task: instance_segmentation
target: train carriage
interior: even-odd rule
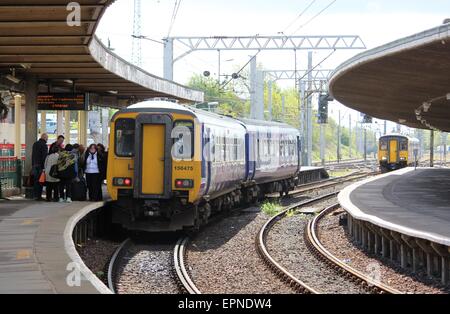
[[[112,119],[111,124],[110,151],[108,163],[108,189],[114,202],[113,221],[131,230],[156,231],[174,231],[189,228],[196,228],[205,223],[214,211],[223,211],[241,203],[249,203],[260,199],[263,194],[277,191],[283,193],[293,188],[300,168],[299,139],[297,130],[284,124],[235,119],[165,101],[147,101],[118,112]]]
[[[378,157],[381,170],[384,172],[395,170],[414,165],[417,161],[419,148],[419,140],[407,136],[396,134],[390,134],[382,137],[379,140],[379,148]]]

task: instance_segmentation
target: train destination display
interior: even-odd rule
[[[87,110],[88,106],[88,95],[84,93],[48,93],[44,94],[39,94],[37,98],[38,110],[72,110],[74,111]]]

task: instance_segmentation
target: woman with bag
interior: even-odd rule
[[[72,181],[77,177],[78,171],[78,165],[75,154],[72,153],[73,147],[74,146],[70,145],[66,145],[65,149],[59,153],[58,164],[58,177],[60,180],[59,187],[60,197],[59,202],[64,202],[71,203],[72,201],[71,197],[73,192],[71,191],[72,185]]]
[[[46,190],[46,201],[49,202],[53,201],[57,202],[59,199],[59,184],[60,180],[57,178],[52,176],[52,174],[55,175],[55,167],[57,167],[58,160],[59,156],[59,147],[54,146],[50,151],[45,161],[44,170],[45,174]]]
[[[89,195],[89,200],[95,202],[102,201],[103,197],[102,192],[102,183],[104,179],[105,175],[105,163],[104,156],[98,153],[98,149],[96,145],[92,143],[89,147],[85,155],[84,162],[84,173],[85,171]]]

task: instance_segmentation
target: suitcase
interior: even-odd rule
[[[86,201],[87,199],[87,187],[86,183],[84,179],[80,179],[79,183],[74,181],[72,184],[72,200],[75,201]]]

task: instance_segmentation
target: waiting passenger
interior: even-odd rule
[[[50,150],[55,146],[59,148],[59,150],[63,150],[64,148],[63,143],[64,145],[65,137],[63,135],[59,135],[56,142],[55,142],[50,146]]]
[[[100,172],[102,175],[101,179],[102,183],[105,179],[106,180],[107,169],[108,159],[108,152],[103,144],[99,143],[97,145],[97,149],[99,154],[102,155],[104,162],[102,165],[104,169],[100,169]]]
[[[74,146],[68,144],[63,151],[60,152],[58,160],[58,176],[60,180],[59,188],[60,196],[59,202],[65,202],[70,203],[72,202],[71,195],[71,188],[72,182],[78,175],[78,164],[76,159],[76,155],[72,151]]]
[[[98,150],[97,145],[93,144],[89,146],[89,147],[85,155],[84,167],[84,171],[86,175],[86,178],[89,196],[90,201],[98,202],[103,200],[102,189],[102,185],[103,179],[106,175],[106,166],[105,160],[103,154],[99,154]]]
[[[57,146],[54,146],[50,151],[45,161],[46,184],[46,201],[50,202],[53,201],[58,202],[59,198],[59,184],[60,180],[57,178],[51,176],[52,172],[52,167],[58,165],[59,154],[59,150]]]
[[[32,174],[34,179],[33,186],[33,196],[35,200],[39,201],[43,200],[42,195],[43,190],[43,186],[40,184],[39,179],[44,169],[45,164],[45,160],[48,154],[48,148],[47,146],[48,136],[45,132],[38,141],[33,144],[32,151]]]

